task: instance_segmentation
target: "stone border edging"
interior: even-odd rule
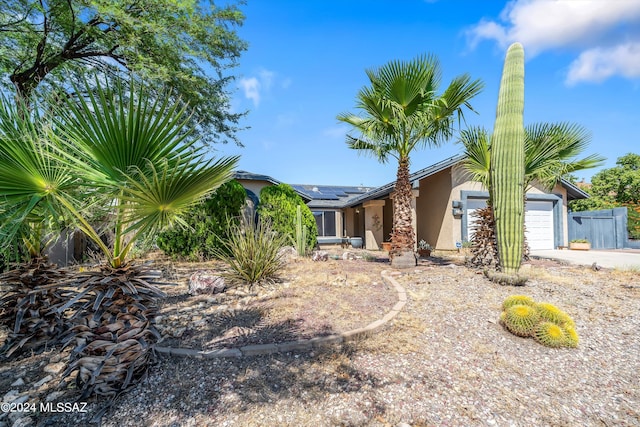
[[[356,340],[371,335],[398,315],[407,302],[406,290],[394,279],[388,271],[384,270],[381,274],[382,278],[393,284],[398,294],[398,301],[390,311],[382,318],[371,323],[364,327],[337,334],[307,339],[280,343],[249,345],[237,348],[209,350],[199,350],[182,348],[162,347],[154,347],[155,352],[181,357],[192,357],[205,359],[229,357],[242,357],[296,351],[305,351]]]

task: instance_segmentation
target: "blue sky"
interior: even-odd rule
[[[477,113],[466,113],[467,124],[493,128],[499,84],[506,47],[513,41],[520,41],[525,47],[525,123],[566,121],[578,123],[590,130],[592,139],[587,155],[596,152],[607,157],[605,168],[613,167],[617,158],[629,152],[640,152],[640,0],[517,0],[512,2],[459,0],[319,0],[297,1],[275,0],[251,0],[241,7],[247,19],[237,33],[250,44],[233,73],[237,76],[232,105],[234,111],[250,111],[240,124],[251,128],[238,133],[244,149],[231,144],[215,146],[218,155],[241,154],[239,169],[265,174],[286,183],[378,186],[395,180],[396,163],[383,164],[346,147],[345,136],[351,129],[336,120],[336,114],[355,111],[356,93],[368,82],[364,69],[380,66],[393,59],[408,60],[422,54],[433,54],[438,57],[443,73],[442,88],[455,76],[466,72],[484,82],[485,90],[471,102]],[[411,172],[461,152],[460,146],[453,140],[441,147],[418,150],[412,155]],[[576,174],[589,180],[596,169]]]

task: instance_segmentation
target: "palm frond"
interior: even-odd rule
[[[127,88],[121,83],[112,88],[105,85],[96,80],[94,86],[85,82],[87,96],[68,100],[66,112],[62,115],[57,124],[65,135],[63,155],[78,168],[96,185],[112,186],[114,182],[122,181],[130,167],[145,168],[149,161],[153,163],[161,159],[173,161],[186,153],[196,150],[194,146],[195,141],[187,125],[189,118],[184,107],[177,103],[171,103],[170,96],[158,97],[151,97],[145,88],[139,87],[132,81]]]
[[[459,143],[463,144],[465,157],[462,163],[468,173],[473,181],[481,182],[487,188],[489,188],[490,160],[490,136],[488,131],[481,127],[473,127],[461,131],[460,136]]]
[[[436,57],[432,55],[422,55],[410,61],[392,61],[380,67],[365,70],[371,84],[358,92],[356,106],[362,113],[361,117],[346,112],[338,116],[338,120],[351,124],[361,134],[356,143],[348,138],[347,143],[351,148],[369,151],[383,163],[391,155],[397,159],[408,158],[413,149],[419,145],[431,145],[436,146],[451,138],[454,132],[454,115],[461,121],[463,108],[470,107],[469,100],[480,92],[483,84],[478,80],[472,82],[468,74],[455,78],[442,94],[438,95],[441,78],[441,69]]]
[[[175,222],[197,201],[209,194],[232,177],[232,172],[238,161],[238,157],[227,157],[215,161],[211,160],[205,162],[199,159],[189,158],[179,161],[172,165],[165,160],[156,166],[150,162],[144,169],[136,168],[128,175],[119,207],[123,212],[123,222],[126,227],[124,233],[134,232],[136,236],[155,233]]]

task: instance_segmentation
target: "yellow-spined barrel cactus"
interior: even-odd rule
[[[502,309],[505,310],[512,306],[517,305],[528,305],[532,306],[536,304],[534,300],[531,297],[523,295],[512,295],[507,297],[504,301],[502,305]]]
[[[551,347],[561,347],[567,345],[567,334],[563,328],[555,323],[548,321],[542,321],[536,327],[533,335],[535,340],[544,345]]]
[[[566,342],[566,346],[574,348],[578,347],[579,339],[578,335],[573,326],[566,326],[565,329],[567,341]]]
[[[536,303],[536,307],[540,315],[541,319],[549,321],[561,326],[569,326],[573,328],[575,327],[575,324],[569,315],[554,305],[546,302]]]
[[[570,347],[574,348],[578,346],[579,338],[575,328],[575,323],[569,315],[554,305],[546,302],[536,303],[531,297],[520,295],[514,295],[506,298],[502,305],[504,310],[500,316],[500,323],[513,334],[523,337],[532,337],[541,344],[551,347]]]
[[[531,336],[540,319],[539,315],[535,307],[528,305],[514,305],[505,310],[505,315],[503,321],[504,324],[507,329],[514,334],[523,337],[527,337]]]

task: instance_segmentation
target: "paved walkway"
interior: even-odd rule
[[[606,268],[614,268],[624,270],[636,270],[640,271],[640,251],[634,250],[591,250],[587,251],[569,250],[537,250],[531,251],[531,255],[535,257],[554,259],[574,264],[591,266],[594,262],[599,266]]]

